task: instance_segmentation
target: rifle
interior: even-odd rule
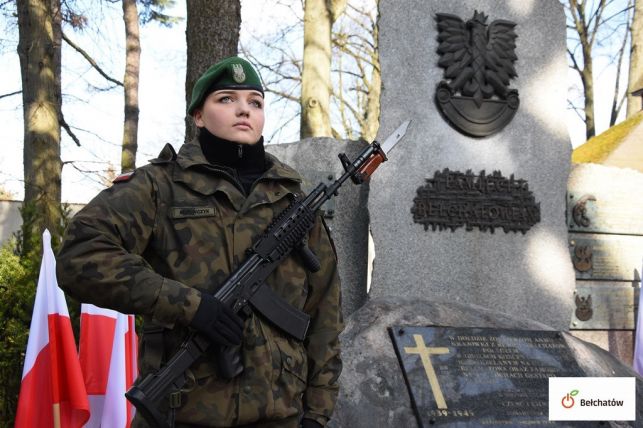
[[[314,225],[315,214],[325,202],[338,193],[339,187],[349,178],[358,185],[366,181],[380,164],[387,160],[386,154],[403,137],[410,122],[406,121],[380,145],[377,141],[369,145],[351,162],[343,152],[339,157],[345,171],[343,175],[330,185],[321,183],[305,198],[294,197],[289,206],[276,217],[265,231],[247,251],[248,257],[226,280],[213,296],[237,312],[248,310],[250,305],[283,330],[299,340],[305,339],[310,317],[278,297],[264,282],[278,265],[294,250],[298,251],[306,268],[313,272],[319,270],[320,264],[313,252],[305,245],[305,239]],[[180,390],[188,379],[187,370],[210,346],[210,340],[201,333],[191,332],[167,364],[154,373],[149,374],[139,383],[131,387],[125,395],[152,427],[167,427],[171,425],[158,408],[161,400],[169,396],[171,416],[180,405]],[[217,353],[217,368],[221,377],[231,379],[243,371],[240,347],[221,347]]]

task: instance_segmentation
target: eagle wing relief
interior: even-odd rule
[[[515,52],[517,35],[514,31],[516,24],[506,20],[495,20],[489,25],[487,51],[485,57],[485,66],[486,64],[485,76],[487,81],[494,89],[496,95],[502,99],[506,99],[509,92],[508,88],[510,79],[518,76],[513,65],[517,58]]]
[[[510,79],[518,76],[513,64],[517,59],[515,51],[516,45],[515,23],[502,19],[495,20],[488,26],[486,13],[475,10],[472,18],[466,21],[455,15],[446,13],[436,13],[438,66],[444,69],[443,78],[436,87],[435,100],[440,112],[448,123],[462,133],[475,137],[486,137],[499,131],[511,121],[519,107],[518,90],[509,88]]]
[[[435,15],[438,23],[438,37],[439,45],[437,51],[441,56],[438,65],[445,69],[445,78],[452,79],[447,85],[452,93],[458,92],[471,77],[473,73],[471,66],[472,56],[471,47],[469,43],[469,34],[463,20],[455,15],[439,13]]]

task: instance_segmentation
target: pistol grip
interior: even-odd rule
[[[157,394],[158,396],[158,390],[152,391],[151,395],[146,394],[146,386],[151,383],[154,383],[154,375],[150,374],[139,384],[134,385],[126,392],[125,396],[136,408],[136,409],[151,426],[162,428],[169,428],[170,426],[164,414],[156,407],[159,405]]]
[[[310,272],[314,273],[319,271],[321,267],[321,264],[319,260],[312,250],[303,242],[299,246],[299,253],[302,258],[303,262],[305,266]]]

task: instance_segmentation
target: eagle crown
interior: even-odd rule
[[[478,12],[476,9],[474,12],[474,17],[468,22],[472,24],[475,22],[480,23],[478,24],[486,25],[486,20],[487,22],[488,16],[483,12]]]

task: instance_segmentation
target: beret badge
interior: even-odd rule
[[[246,77],[245,73],[241,64],[232,64],[233,78],[234,81],[240,84],[244,82],[246,78]]]

